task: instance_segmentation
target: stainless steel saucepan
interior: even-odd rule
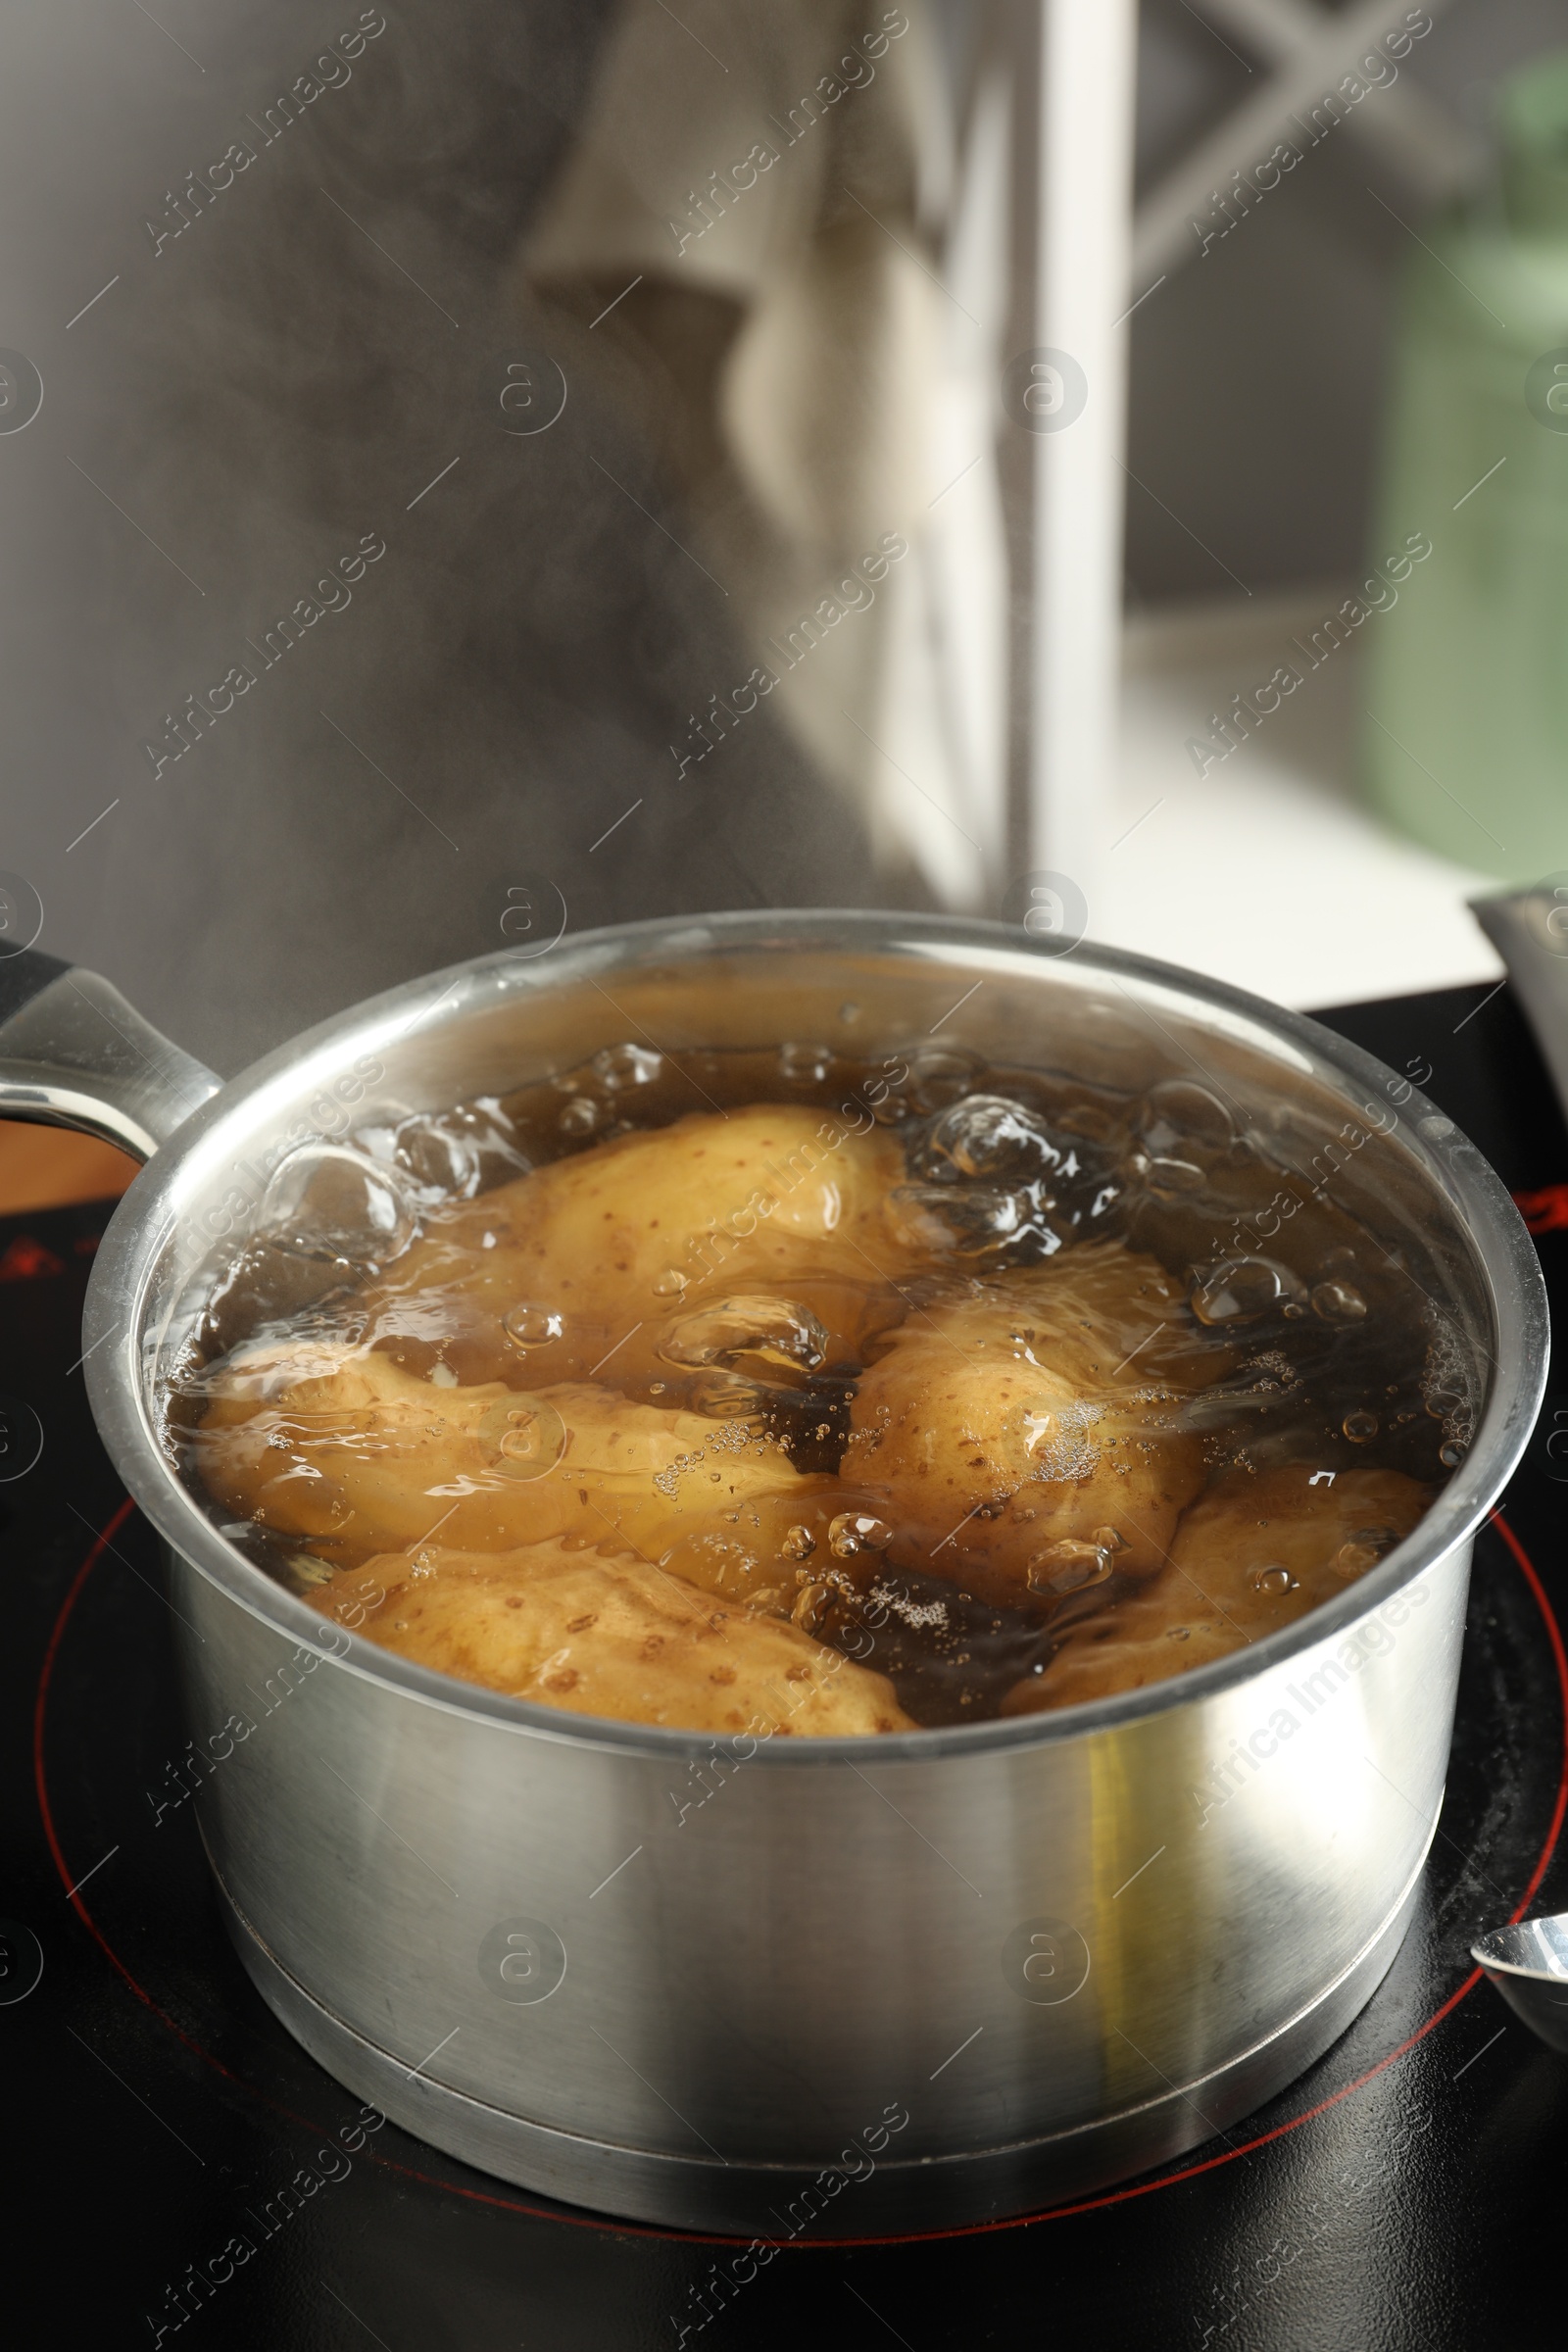
[[[1002,926],[889,914],[764,913],[664,922],[568,939],[538,958],[494,956],[408,985],[322,1025],[225,1085],[166,1044],[99,978],[30,954],[0,962],[0,1108],[87,1129],[149,1157],[109,1226],[87,1294],[84,1363],[103,1442],[167,1547],[190,1734],[207,1767],[196,1807],[229,1932],[264,1999],[331,2074],[424,2138],[504,2179],[618,2215],[771,2239],[934,2228],[1030,2208],[1171,2158],[1270,2096],[1334,2041],[1385,1974],[1409,1918],[1443,1793],[1473,1537],[1527,1441],[1544,1383],[1547,1313],[1534,1251],[1504,1189],[1463,1135],[1405,1082],[1311,1022],[1170,967],[1086,946],[1067,957]],[[228,1542],[175,1474],[158,1405],[200,1298],[250,1230],[271,1168],[304,1141],[535,1081],[625,1039],[668,1051],[820,1039],[859,1057],[967,1048],[990,1061],[1058,1068],[1126,1091],[1180,1072],[1271,1122],[1289,1192],[1324,1184],[1418,1288],[1476,1411],[1469,1451],[1416,1532],[1332,1603],[1279,1634],[1158,1687],[1056,1713],[860,1740],[736,1740],[569,1716],[446,1679],[323,1622]]]

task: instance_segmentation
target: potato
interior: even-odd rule
[[[880,1516],[875,1496],[832,1479],[800,1477],[699,1515],[685,1517],[660,1563],[703,1589],[783,1615],[809,1615],[813,1593],[829,1576],[841,1599],[874,1582],[894,1531]]]
[[[780,1301],[804,1304],[822,1326],[820,1362],[858,1364],[868,1336],[897,1322],[904,1308],[891,1279],[921,1260],[883,1220],[886,1197],[906,1174],[900,1144],[878,1129],[857,1134],[816,1107],[760,1104],[721,1114],[692,1114],[663,1129],[613,1139],[428,1219],[423,1237],[359,1297],[369,1317],[366,1335],[423,1371],[437,1354],[466,1382],[504,1377],[513,1386],[548,1386],[599,1376],[639,1396],[690,1388],[707,1373],[764,1368],[809,1370],[810,1346],[785,1328],[771,1357],[721,1346],[746,1332],[718,1331],[719,1353],[703,1356],[703,1334],[689,1335],[681,1362],[660,1355],[660,1338],[698,1309],[734,1298],[760,1298],[777,1324]]]
[[[549,1541],[506,1551],[477,1553],[428,1544],[414,1562],[402,1554],[380,1555],[318,1588],[313,1604],[419,1665],[521,1698],[580,1714],[757,1738],[858,1735],[913,1728],[885,1679],[825,1648],[790,1625],[719,1605],[676,1577],[621,1552],[610,1557]]]
[[[435,1539],[467,1550],[499,1550],[570,1533],[598,1541],[612,1536],[653,1560],[693,1521],[783,1489],[794,1507],[833,1482],[796,1475],[786,1454],[748,1425],[638,1404],[587,1383],[520,1393],[498,1382],[464,1388],[420,1379],[382,1354],[296,1341],[244,1350],[212,1376],[212,1399],[192,1443],[195,1465],[209,1492],[226,1508],[280,1533],[307,1539],[322,1556],[343,1562]]]
[[[1231,1368],[1231,1353],[1196,1324],[1179,1286],[1155,1260],[1109,1242],[1074,1246],[1043,1264],[968,1284],[912,1312],[858,1385],[842,1476],[877,1498],[912,1547],[908,1564],[955,1579],[985,1599],[1028,1605],[1033,1570],[1037,1594],[1069,1559],[1040,1557],[1063,1543],[1102,1548],[1121,1572],[1151,1573],[1162,1563],[1179,1513],[1202,1486],[1202,1438],[1181,1421],[1182,1401]]]
[[[1016,1686],[1004,1703],[1004,1713],[1029,1713],[1142,1688],[1222,1655],[1292,1623],[1342,1590],[1416,1525],[1431,1498],[1429,1490],[1399,1472],[1379,1469],[1349,1470],[1314,1487],[1306,1466],[1228,1474],[1183,1515],[1167,1566],[1141,1591],[1074,1626],[1064,1644],[1041,1673]]]

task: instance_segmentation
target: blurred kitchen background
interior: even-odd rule
[[[1303,1007],[1478,980],[1500,970],[1463,903],[1490,878],[1568,866],[1553,747],[1568,591],[1553,350],[1568,364],[1567,84],[1512,101],[1513,178],[1498,160],[1500,94],[1522,68],[1568,48],[1568,1],[1089,0],[848,7],[843,0],[414,0],[11,4],[0,9],[0,811],[4,935],[100,968],[178,1042],[226,1071],[348,1001],[445,960],[637,916],[765,903],[945,906],[1141,949]]]

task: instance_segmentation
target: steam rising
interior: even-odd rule
[[[36,808],[29,862],[54,921],[42,944],[105,968],[185,1045],[226,1068],[369,991],[458,957],[515,944],[500,924],[519,888],[564,894],[571,928],[707,906],[872,902],[879,895],[858,824],[762,708],[725,753],[678,778],[670,750],[712,690],[744,678],[751,662],[721,592],[692,559],[634,355],[528,295],[516,257],[577,120],[608,6],[388,6],[385,25],[287,118],[269,111],[361,17],[350,0],[340,8],[257,6],[230,31],[190,32],[204,74],[152,33],[140,67],[160,87],[134,138],[110,151],[97,210],[121,227],[101,248],[122,283],[38,361],[56,398],[51,446],[38,420],[29,457],[94,536],[78,619],[98,774],[70,786],[69,825]],[[539,369],[547,351],[565,372],[570,396],[550,430],[517,435],[500,402],[509,364]],[[66,863],[63,842],[117,793],[121,804]]]

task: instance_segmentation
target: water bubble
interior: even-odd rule
[[[1152,1086],[1144,1097],[1137,1117],[1137,1127],[1152,1157],[1174,1156],[1185,1161],[1228,1152],[1235,1138],[1235,1126],[1224,1103],[1205,1087],[1183,1079],[1169,1079]]]
[[[1111,1573],[1112,1559],[1110,1549],[1100,1542],[1065,1539],[1051,1544],[1030,1558],[1025,1578],[1031,1591],[1062,1596],[1105,1580]]]
[[[963,1178],[1018,1178],[1067,1170],[1071,1152],[1058,1145],[1038,1115],[1023,1105],[1000,1096],[972,1094],[939,1114],[926,1134],[919,1154],[925,1172],[945,1175],[950,1167]]]
[[[758,1593],[764,1580],[758,1575],[764,1565],[761,1558],[738,1540],[708,1534],[687,1540],[664,1554],[662,1564],[672,1567],[675,1572],[711,1590],[731,1591],[751,1585],[748,1600]],[[733,1669],[716,1669],[711,1678],[717,1681],[734,1680]]]
[[[1314,1312],[1324,1320],[1334,1324],[1348,1324],[1363,1319],[1367,1312],[1366,1300],[1350,1283],[1342,1279],[1319,1281],[1311,1293],[1310,1302]]]
[[[1200,1191],[1206,1182],[1205,1170],[1200,1164],[1172,1155],[1145,1156],[1141,1172],[1147,1185],[1157,1195],[1189,1194]]]
[[[651,1288],[655,1296],[661,1298],[678,1298],[688,1287],[689,1278],[678,1269],[668,1268],[653,1281]]]
[[[754,1358],[763,1364],[791,1371],[814,1371],[825,1361],[829,1346],[827,1329],[810,1310],[784,1298],[750,1295],[734,1297],[703,1307],[667,1326],[656,1347],[663,1361],[682,1366],[733,1365],[739,1358]]]
[[[477,1425],[476,1435],[492,1469],[506,1478],[525,1482],[548,1474],[566,1452],[567,1433],[559,1411],[542,1397],[514,1394],[490,1406]]]
[[[1381,1553],[1395,1546],[1399,1540],[1397,1530],[1389,1526],[1376,1526],[1354,1530],[1350,1540],[1356,1544],[1370,1546]]]
[[[795,1525],[788,1530],[781,1542],[780,1548],[786,1558],[798,1561],[808,1559],[816,1548],[816,1540],[810,1529],[803,1525]]]
[[[713,1372],[694,1382],[690,1395],[690,1408],[711,1419],[736,1421],[754,1418],[760,1412],[764,1400],[759,1389],[752,1383],[728,1372]]]
[[[947,1187],[927,1184],[896,1186],[888,1197],[887,1213],[896,1237],[908,1248],[973,1258],[1007,1251],[1030,1256],[1049,1256],[1062,1242],[1028,1190],[1009,1191],[976,1185]]]
[[[479,1175],[478,1151],[473,1139],[439,1119],[406,1120],[397,1130],[394,1152],[395,1160],[420,1185],[448,1197],[468,1198],[477,1190]]]
[[[841,1022],[850,1026],[859,1019],[860,1006],[853,1001],[845,1001],[838,1009],[838,1017]]]
[[[1444,1466],[1451,1469],[1457,1467],[1464,1458],[1468,1449],[1464,1443],[1456,1439],[1446,1440],[1440,1447],[1439,1457]]]
[[[558,1122],[561,1132],[569,1136],[585,1136],[593,1133],[599,1124],[600,1106],[591,1097],[575,1095],[562,1109]]]
[[[852,1557],[863,1550],[878,1551],[885,1550],[894,1539],[894,1529],[886,1522],[871,1514],[852,1511],[838,1514],[831,1520],[828,1532],[829,1547],[837,1558]]]
[[[1364,1444],[1376,1437],[1380,1427],[1379,1415],[1367,1408],[1355,1408],[1345,1416],[1342,1425],[1345,1436],[1353,1443]]]
[[[564,1336],[565,1320],[560,1311],[537,1303],[524,1301],[511,1306],[502,1317],[502,1326],[508,1338],[521,1349],[527,1350],[548,1345]]]
[[[1183,1626],[1167,1628],[1166,1638],[1176,1641],[1187,1641],[1190,1637],[1190,1628]]]
[[[911,1055],[909,1061],[909,1084],[915,1107],[924,1112],[935,1111],[956,1102],[972,1088],[983,1067],[978,1056],[962,1051],[925,1049]]]
[[[273,1172],[263,1198],[259,1219],[271,1243],[292,1254],[374,1271],[401,1254],[414,1240],[417,1221],[394,1174],[350,1147],[306,1145],[288,1155]]]
[[[1268,1596],[1282,1596],[1293,1591],[1298,1590],[1298,1582],[1285,1566],[1276,1564],[1263,1567],[1254,1573],[1251,1580],[1253,1590]]]
[[[778,1052],[778,1066],[783,1079],[792,1084],[814,1084],[825,1080],[831,1072],[834,1056],[831,1048],[813,1043],[790,1042],[782,1045]]]
[[[604,1085],[612,1091],[621,1091],[653,1083],[662,1074],[663,1057],[659,1052],[630,1043],[621,1043],[604,1049],[594,1054],[590,1066]]]
[[[1240,1257],[1200,1270],[1189,1299],[1194,1313],[1206,1326],[1248,1323],[1287,1303],[1299,1303],[1305,1295],[1303,1285],[1287,1266],[1263,1257]]]
[[[833,1596],[832,1588],[824,1582],[809,1581],[803,1584],[791,1611],[792,1622],[804,1632],[814,1633],[825,1615],[827,1607]]]
[[[485,1186],[528,1172],[529,1163],[493,1119],[463,1108],[442,1114],[410,1118],[397,1125],[393,1141],[393,1160],[420,1187],[446,1198],[468,1199]]]

